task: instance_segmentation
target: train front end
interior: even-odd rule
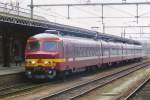
[[[25,73],[28,78],[43,79],[47,79],[45,78],[51,79],[55,77],[56,75],[57,68],[59,67],[59,63],[63,63],[64,61],[65,60],[61,58],[62,54],[61,53],[61,45],[60,45],[62,41],[60,38],[52,34],[45,33],[41,33],[41,34],[36,35],[28,39],[25,54],[25,69],[26,69]]]

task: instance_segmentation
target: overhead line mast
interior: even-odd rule
[[[31,6],[30,4],[31,12],[31,18],[33,18],[33,8],[34,10],[33,0],[31,0]]]
[[[76,6],[99,6],[103,7],[101,9],[101,17],[99,17],[103,20],[101,21],[102,25],[102,32],[105,33],[105,28],[109,26],[105,26],[104,17],[105,19],[104,10],[104,6],[119,5],[134,5],[136,8],[136,15],[132,15],[134,16],[135,19],[136,17],[136,21],[137,25],[139,22],[139,18],[141,18],[139,14],[139,9],[140,9],[139,5],[150,5],[150,2],[126,2],[126,0],[121,0],[124,2],[116,3],[83,3],[77,4],[79,3],[71,4],[45,4],[35,5],[33,4],[33,0],[31,0],[31,5],[29,5],[31,9],[31,18],[33,18],[33,11],[34,7],[49,7],[47,6],[51,7],[55,7],[59,6],[63,7],[67,7],[67,13],[68,11],[67,18],[68,19],[72,18],[70,16],[70,8]]]
[[[33,8],[36,7],[40,7],[53,6],[67,6],[68,8],[68,20],[70,17],[70,13],[69,15],[70,11],[70,9],[69,11],[70,7],[75,6],[97,6],[102,5],[100,6],[114,5],[136,5],[137,7],[137,16],[135,17],[139,18],[138,13],[138,5],[149,5],[150,3],[150,2],[136,2],[126,3],[128,2],[122,3],[89,3],[75,4],[45,4],[37,5],[33,5],[33,0],[31,0],[31,5],[27,5],[30,6],[32,14],[31,12],[32,15],[33,13]]]
[[[149,5],[150,3],[150,2],[129,2],[131,3],[127,2],[125,1],[127,0],[123,0],[126,2],[118,3],[83,3],[77,4],[79,3],[73,4],[45,4],[37,5],[33,5],[33,0],[31,0],[31,5],[29,5],[31,9],[31,18],[33,18],[33,11],[34,7],[43,7],[52,6],[50,7],[55,6],[66,6],[67,8],[67,13],[68,11],[67,18],[70,19],[70,7],[77,6],[97,6],[101,5],[102,7],[102,17],[100,18],[102,18],[103,32],[105,32],[105,27],[103,19],[104,21],[104,14],[103,16],[104,9],[103,11],[104,7],[104,6],[115,5],[135,5],[136,7],[136,14],[135,18],[138,20],[136,21],[138,25],[139,13],[139,9],[138,11],[139,7],[137,6],[142,5]]]

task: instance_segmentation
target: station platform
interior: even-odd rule
[[[22,66],[17,65],[19,66],[14,65],[16,64],[11,64],[10,67],[2,67],[4,66],[0,65],[0,87],[1,88],[13,85],[24,82],[26,80],[24,72],[25,70],[26,69]]]
[[[25,71],[25,69],[22,65],[18,65],[16,66],[15,64],[11,64],[10,67],[3,67],[3,65],[0,65],[0,77],[2,75],[13,74],[17,73],[21,73]]]

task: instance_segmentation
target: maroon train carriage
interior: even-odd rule
[[[45,78],[49,78],[49,79],[53,78],[59,73],[70,72],[70,73],[84,70],[95,67],[101,67],[102,64],[110,64],[115,62],[119,62],[132,59],[138,59],[142,58],[142,48],[140,45],[130,44],[119,42],[115,42],[111,41],[107,42],[108,41],[90,39],[78,37],[68,36],[61,36],[56,34],[46,33],[41,33],[31,37],[28,39],[25,54],[25,62],[26,74],[28,78],[39,78],[37,79]]]

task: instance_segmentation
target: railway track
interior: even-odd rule
[[[40,83],[38,84],[30,82],[25,82],[27,83],[16,84],[18,85],[13,85],[8,87],[0,88],[0,98],[1,98],[12,95],[16,94],[20,92],[24,92],[29,91],[32,89],[33,89],[43,86],[50,84],[48,83]]]
[[[135,91],[133,91],[124,98],[123,96],[124,100],[138,100],[136,99],[140,100],[149,100],[149,97],[146,97],[150,95],[150,80],[149,82],[150,78],[150,77],[148,78],[144,81],[136,88],[133,90]],[[143,93],[140,92],[143,91]],[[147,95],[147,93],[148,93],[148,94]],[[143,96],[143,94],[144,94],[144,95]],[[140,98],[141,98],[142,99],[140,99]]]
[[[105,77],[100,77],[99,79],[99,77],[95,79],[91,80],[81,84],[79,84],[70,88],[68,88],[64,90],[54,93],[44,97],[38,98],[41,100],[61,100],[59,99],[64,100],[71,100],[76,99],[84,95],[89,92],[90,92],[95,89],[99,88],[107,84],[112,82],[113,81],[125,76],[127,76],[127,75],[140,69],[149,65],[150,65],[150,62],[145,62],[147,63],[143,63],[139,65],[137,65],[128,69],[123,70],[119,72],[109,75]]]
[[[116,71],[114,71],[106,75],[97,76],[97,77],[93,79],[95,80],[89,80],[91,81],[87,80],[83,82],[85,83],[81,82],[79,82],[83,84],[77,84],[76,86],[72,87],[72,86],[70,87],[65,90],[57,92],[54,93],[54,92],[48,96],[44,96],[44,98],[42,95],[40,99],[51,99],[51,98],[55,99],[55,96],[57,100],[58,99],[57,96],[60,97],[61,97],[60,94],[62,95],[66,91],[71,91],[78,88],[79,86],[79,88],[83,86],[83,87],[82,90],[83,88],[82,94],[80,90],[79,94],[80,92],[80,95],[78,94],[71,96],[73,95],[66,95],[70,98],[64,98],[65,100],[67,99],[71,99],[81,96],[83,94],[87,93],[88,91],[86,93],[85,91],[87,87],[91,90],[88,90],[91,91],[93,87],[97,86],[95,84],[96,82],[98,86],[98,84],[102,86],[109,82],[108,80],[112,80],[110,82],[114,80],[111,79],[111,75],[113,74],[112,78],[113,77],[117,76],[117,74],[125,71],[126,71],[126,74],[129,74],[127,69],[128,67],[124,69],[120,72]],[[32,93],[31,91],[37,88],[39,88],[43,86],[46,86],[51,87],[52,83],[52,82],[41,83],[37,84],[30,82],[31,83],[27,83],[15,85],[7,87],[1,88],[0,89],[0,98],[2,98],[7,97],[12,95],[17,97],[21,94],[20,93],[30,94]],[[141,62],[143,63],[139,62],[141,63],[137,63],[130,65],[129,64],[129,68],[130,66],[134,71],[140,69],[138,68],[142,68],[138,66],[140,65],[141,66],[147,66],[150,62],[149,60],[145,61]],[[54,84],[58,85],[62,82],[61,81],[60,79],[59,82],[54,81]],[[92,84],[94,84],[89,87],[91,88],[88,87],[90,86],[84,87],[84,85],[88,85]],[[70,78],[65,80],[66,81],[70,80]],[[133,68],[138,67],[135,69]],[[95,83],[93,83],[94,81]],[[122,76],[123,78],[123,75]],[[64,83],[64,80],[63,81]]]

